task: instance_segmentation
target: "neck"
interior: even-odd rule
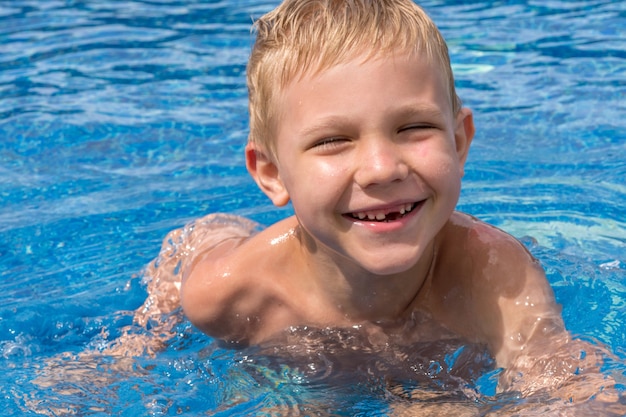
[[[340,314],[351,322],[361,322],[366,321],[375,322],[392,320],[401,318],[414,309],[419,301],[419,295],[424,291],[426,282],[431,275],[435,261],[436,251],[436,244],[433,240],[425,249],[419,261],[410,269],[401,273],[383,276],[374,274],[361,268],[347,265],[343,262],[338,262],[330,256],[326,259],[321,259],[317,250],[314,257],[311,251],[307,251],[309,259],[308,266],[312,272],[310,276],[316,281],[316,287],[329,302],[337,309]]]

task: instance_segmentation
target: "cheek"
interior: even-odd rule
[[[451,175],[455,175],[458,174],[458,170],[456,166],[452,163],[449,161],[445,161],[445,162],[438,164],[436,172],[439,177],[449,178]]]
[[[339,179],[342,175],[343,170],[340,165],[329,162],[310,161],[300,160],[292,164],[285,170],[285,174],[282,178],[285,185],[289,191],[292,198],[298,196],[312,196],[316,199],[323,199],[323,196],[329,194],[338,187]]]
[[[334,158],[321,158],[323,159],[301,160],[295,168],[300,176],[299,181],[301,185],[312,189],[319,193],[324,193],[331,189],[339,188],[349,176],[345,161],[340,161]]]
[[[417,157],[421,160],[428,160],[430,153],[430,149],[427,147],[423,146],[423,147],[418,148],[417,153]]]
[[[419,159],[422,163],[425,170],[422,174],[430,177],[449,180],[451,175],[458,175],[459,171],[459,166],[455,157],[445,150],[424,149],[420,150]]]
[[[313,174],[321,178],[325,178],[329,180],[336,180],[344,176],[347,171],[344,164],[337,161],[328,160],[317,164],[315,168],[315,173]]]
[[[406,152],[410,153],[421,166],[428,166],[431,171],[435,171],[439,174],[442,169],[448,170],[453,165],[456,158],[456,153],[454,149],[451,145],[451,139],[440,137],[414,145],[411,149],[407,149]]]
[[[306,204],[310,206],[321,206],[319,205],[333,206],[337,204],[345,194],[350,185],[348,169],[342,164],[329,158],[328,160],[301,162],[298,169],[299,177],[292,182],[295,187],[294,192],[297,196],[298,202],[303,203],[306,199]]]

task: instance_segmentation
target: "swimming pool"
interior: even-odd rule
[[[151,331],[132,324],[133,311],[147,298],[141,270],[156,256],[166,233],[210,212],[229,212],[269,224],[290,212],[273,208],[245,172],[242,152],[248,130],[244,74],[250,41],[250,21],[277,4],[273,1],[138,1],[10,1],[0,4],[0,370],[1,407],[5,415],[253,415],[277,405],[314,414],[318,403],[337,415],[385,415],[389,400],[378,374],[354,385],[342,379],[341,363],[312,357],[307,372],[279,363],[271,354],[223,349],[184,322],[173,321],[173,334],[159,353],[122,361],[97,353],[125,332],[139,337]],[[605,368],[623,385],[626,381],[626,161],[626,2],[564,1],[428,1],[422,3],[448,38],[461,98],[475,111],[477,128],[459,207],[518,236],[544,264],[570,330],[581,337],[607,344],[618,357]],[[476,400],[485,411],[516,400],[512,398],[493,398],[494,374],[485,370],[474,379]],[[451,381],[424,370],[444,387]],[[463,350],[438,362],[462,359]],[[354,335],[334,334],[337,344]]]

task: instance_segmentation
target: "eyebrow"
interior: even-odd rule
[[[306,137],[315,135],[320,131],[336,129],[338,125],[339,126],[344,126],[349,124],[349,118],[331,115],[332,116],[325,117],[302,129],[299,133],[301,136]]]
[[[433,117],[438,118],[443,117],[445,112],[438,106],[427,104],[409,104],[401,106],[394,109],[394,113],[397,115],[406,117],[413,116],[422,116]]]

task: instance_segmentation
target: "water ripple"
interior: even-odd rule
[[[453,384],[451,378],[430,378],[449,363],[442,357],[431,366],[419,358],[419,349],[371,355],[355,334],[304,334],[317,349],[307,357],[300,342],[266,348],[266,352],[227,350],[182,321],[160,355],[121,360],[103,355],[79,356],[105,347],[126,330],[145,336],[145,329],[132,325],[132,311],[146,299],[140,272],[157,253],[165,233],[194,219],[216,211],[247,215],[265,224],[291,213],[290,207],[277,211],[247,175],[242,154],[248,130],[245,68],[251,42],[250,21],[276,5],[276,0],[204,1],[121,1],[11,0],[0,3],[0,365],[5,372],[0,388],[1,407],[9,415],[40,412],[59,415],[65,412],[146,415],[180,414],[251,415],[273,408],[303,414],[385,415],[394,401],[411,389],[410,378]],[[469,157],[460,208],[491,222],[520,238],[545,266],[570,329],[605,342],[624,358],[625,267],[626,135],[626,3],[606,0],[488,1],[463,2],[427,0],[422,3],[442,29],[449,43],[460,96],[475,112],[477,132]],[[384,367],[402,371],[409,383],[392,392],[381,378]],[[488,371],[473,381],[484,396],[495,392],[497,376]],[[360,347],[361,367],[355,365],[341,345],[350,339]],[[606,365],[623,379],[624,363],[617,360]],[[392,353],[405,353],[412,367],[394,360]],[[517,399],[494,399],[493,409]],[[291,363],[280,362],[287,352]]]

